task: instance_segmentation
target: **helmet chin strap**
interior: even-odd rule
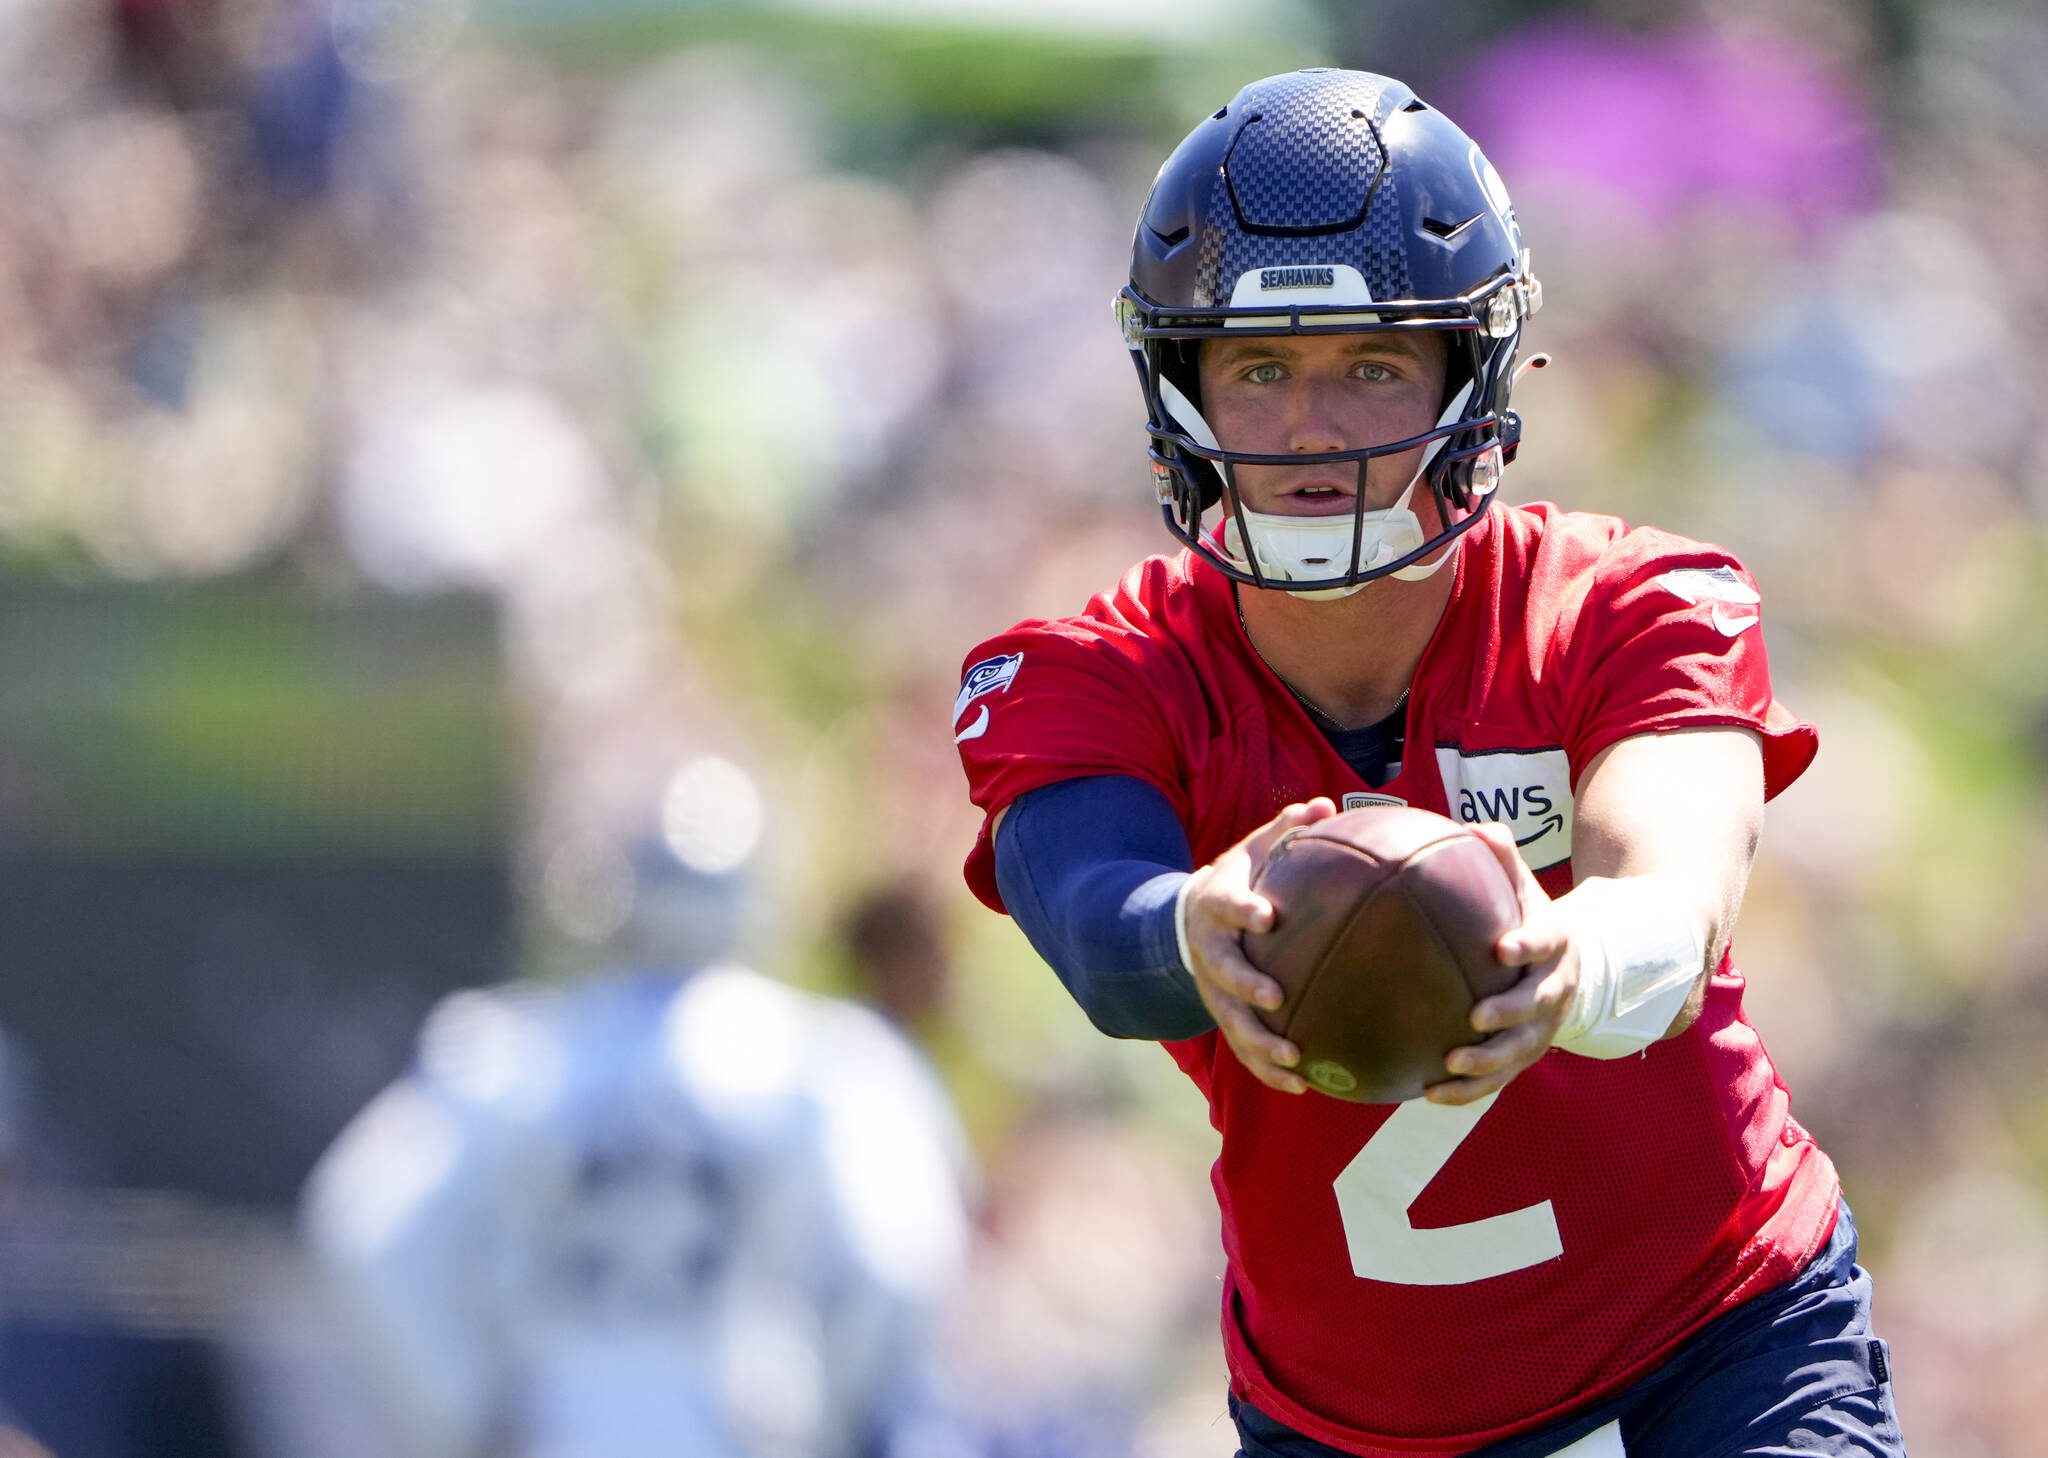
[[[1360,570],[1370,570],[1421,548],[1426,540],[1418,516],[1408,507],[1416,488],[1448,438],[1430,441],[1403,492],[1391,507],[1328,517],[1241,511],[1257,556],[1258,573],[1282,581],[1303,581],[1340,575],[1349,570],[1355,544]],[[1192,441],[1206,449],[1222,451],[1211,429],[1187,396],[1162,375],[1157,382],[1161,400]],[[1223,528],[1224,552],[1237,566],[1253,571],[1236,512],[1230,510],[1228,482],[1218,461],[1207,462],[1222,480],[1226,506]],[[1427,580],[1449,560],[1455,543],[1447,543],[1433,561],[1413,563],[1387,574],[1404,581]],[[1474,390],[1469,380],[1451,400],[1437,422],[1438,429],[1460,418]],[[1355,594],[1364,582],[1296,593],[1307,600],[1335,600]],[[1363,523],[1354,542],[1354,522]]]

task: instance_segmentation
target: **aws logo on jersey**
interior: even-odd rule
[[[1019,652],[983,660],[968,668],[956,698],[953,713],[956,744],[979,737],[987,731],[990,717],[988,706],[982,705],[975,719],[964,727],[960,723],[961,717],[975,700],[991,692],[1008,690],[1022,664],[1024,654]]]
[[[1574,801],[1570,789],[1570,764],[1562,748],[1467,752],[1457,746],[1438,745],[1436,755],[1451,818],[1467,824],[1494,822],[1509,826],[1526,863],[1538,872],[1563,862],[1571,856]]]

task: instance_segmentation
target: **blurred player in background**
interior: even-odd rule
[[[928,1318],[957,1273],[966,1240],[960,1138],[935,1081],[905,1039],[871,1010],[801,993],[725,960],[743,894],[753,830],[723,826],[670,796],[660,833],[635,851],[632,908],[617,937],[618,964],[602,976],[561,989],[507,988],[456,994],[433,1012],[421,1034],[416,1067],[357,1117],[313,1174],[305,1200],[305,1232],[337,1288],[367,1383],[402,1455],[520,1455],[524,1458],[865,1458],[892,1453],[926,1419]],[[729,801],[741,771],[713,761],[708,781]],[[707,784],[703,761],[677,784]]]
[[[953,977],[939,905],[918,883],[907,879],[872,889],[857,899],[843,919],[840,934],[854,966],[858,995],[908,1035],[922,1036],[939,1025],[949,1010]]]
[[[1207,1096],[1223,1145],[1215,1173],[1228,1263],[1222,1316],[1233,1411],[1248,1458],[1784,1454],[1904,1452],[1835,1168],[1797,1122],[1743,1006],[1729,944],[1766,802],[1813,758],[1816,733],[1772,698],[1754,582],[1724,550],[1605,518],[1493,502],[1522,430],[1509,405],[1523,327],[1542,299],[1504,184],[1472,140],[1399,81],[1327,69],[1256,81],[1197,127],[1163,166],[1141,218],[1118,315],[1144,387],[1161,512],[1185,551],[1145,561],[1073,619],[1024,622],[969,655],[954,730],[985,826],[966,867],[977,896],[1014,917],[1105,1033],[1160,1040]],[[1455,1051],[1427,1097],[1393,1107],[1313,1095],[1293,1049],[1256,1019],[1280,992],[1243,958],[1239,937],[1273,916],[1251,881],[1279,835],[1334,810],[1403,802],[1478,824],[1518,887],[1525,918],[1497,947],[1522,978],[1473,1010],[1480,1043]]]

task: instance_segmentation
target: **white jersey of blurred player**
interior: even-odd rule
[[[368,1105],[323,1159],[308,1186],[304,1221],[311,1246],[332,1271],[398,1441],[416,1455],[520,1454],[524,1458],[852,1458],[888,1451],[886,1434],[918,1406],[927,1316],[951,1284],[966,1246],[962,1144],[948,1104],[923,1060],[894,1028],[866,1008],[804,994],[734,965],[685,976],[623,975],[556,990],[469,991],[446,1000],[424,1026],[415,1070]]]

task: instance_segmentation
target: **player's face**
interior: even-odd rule
[[[1203,412],[1223,449],[1258,454],[1319,453],[1365,448],[1412,437],[1433,428],[1441,409],[1448,346],[1440,332],[1409,332],[1278,336],[1204,341],[1198,363]],[[1287,467],[1237,466],[1234,471],[1245,508],[1252,511],[1300,516],[1351,513],[1358,480],[1355,461]],[[1391,506],[1415,474],[1424,447],[1369,462],[1366,491],[1369,510]],[[1437,529],[1432,493],[1419,489],[1410,503],[1428,532]]]

